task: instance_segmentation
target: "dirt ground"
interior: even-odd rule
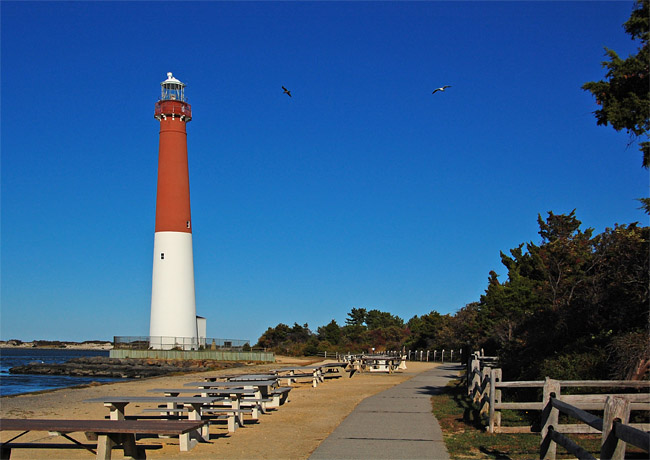
[[[407,362],[408,369],[393,374],[375,373],[355,373],[351,379],[346,374],[341,378],[327,380],[316,388],[307,383],[294,384],[289,396],[289,401],[276,410],[260,416],[259,421],[246,420],[246,426],[230,434],[224,421],[210,425],[210,443],[200,443],[189,452],[180,452],[177,438],[140,437],[136,444],[145,447],[147,459],[306,459],[316,448],[362,400],[411,378],[415,375],[437,365],[432,363]],[[313,361],[285,358],[279,358],[276,363],[219,371],[153,378],[144,380],[97,385],[84,388],[65,389],[37,394],[0,398],[0,414],[3,418],[103,419],[109,411],[100,403],[87,403],[83,400],[111,395],[130,396],[152,396],[146,391],[153,388],[179,388],[188,382],[200,380],[207,375],[256,372],[291,365],[303,365]],[[94,457],[88,450],[67,448],[63,449],[15,449],[12,453],[11,459],[88,459]],[[40,442],[73,445],[60,436],[51,436],[44,432],[30,432],[15,442]],[[129,404],[126,409],[126,415],[140,414],[144,408],[156,406],[143,404]],[[94,444],[86,440],[84,433],[73,433],[71,437],[93,448]],[[20,433],[1,432],[1,441],[5,442]],[[122,449],[114,449],[112,459],[124,459]]]

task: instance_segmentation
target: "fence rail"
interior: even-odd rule
[[[583,422],[602,433],[600,459],[623,460],[625,456],[626,444],[631,444],[648,452],[650,448],[650,434],[628,423],[630,412],[630,402],[628,396],[608,396],[603,409],[604,413],[603,419],[559,399],[552,392],[544,412],[540,458],[552,460],[556,458],[556,444],[560,445],[573,455],[581,459],[596,460],[596,458],[568,437],[556,430],[554,424],[558,424],[558,414],[562,413]],[[549,379],[550,384],[554,385],[553,380]]]
[[[541,438],[540,458],[551,460],[555,458],[556,445],[560,444],[579,459],[593,459],[593,456],[565,435],[573,433],[600,433],[602,437],[601,458],[623,459],[626,442],[648,452],[650,445],[650,424],[628,424],[630,411],[650,410],[650,394],[646,392],[626,394],[615,393],[609,394],[581,394],[561,395],[561,387],[650,389],[650,381],[602,380],[591,381],[581,380],[559,380],[502,382],[502,370],[495,367],[497,362],[494,357],[484,357],[478,352],[473,354],[468,362],[467,373],[468,394],[479,407],[480,413],[487,418],[487,431],[491,433],[526,433],[535,432],[533,426],[506,427],[501,425],[501,410],[507,409],[518,410],[539,410],[541,414]],[[502,402],[502,389],[519,389],[521,388],[541,388],[543,394],[542,401],[524,402]],[[559,424],[559,412],[583,422],[578,424]],[[604,413],[603,418],[590,414],[587,410],[600,411]]]

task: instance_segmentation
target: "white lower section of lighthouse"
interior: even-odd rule
[[[197,332],[192,237],[192,233],[176,232],[155,232],[150,329],[151,348],[170,349],[177,347],[183,349],[195,349],[197,345]]]

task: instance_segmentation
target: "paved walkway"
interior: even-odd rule
[[[449,456],[443,441],[441,429],[432,412],[430,397],[447,384],[450,379],[457,377],[462,366],[445,364],[419,374],[407,381],[362,401],[354,410],[312,454],[308,460],[391,459],[423,459],[448,460]]]

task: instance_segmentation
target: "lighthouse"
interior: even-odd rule
[[[187,350],[197,348],[197,322],[196,315],[191,217],[186,125],[191,119],[191,106],[187,103],[184,91],[186,86],[169,72],[166,80],[161,83],[161,95],[155,106],[155,118],[160,122],[158,170],[151,305],[150,330],[150,347],[157,349],[181,348]]]

